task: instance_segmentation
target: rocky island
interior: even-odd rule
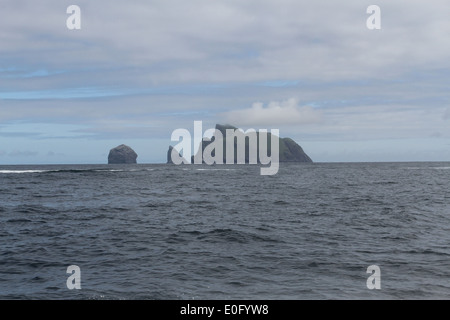
[[[290,138],[279,138],[279,162],[294,162],[313,163],[312,159],[306,154],[300,145]],[[226,131],[228,129],[236,130],[237,128],[230,125],[226,125],[216,124],[215,129],[221,131],[223,138],[223,162],[226,163],[226,151],[225,147],[227,138]],[[201,149],[202,153],[208,145],[212,143],[215,139],[214,135],[210,140],[203,139]],[[245,157],[245,162],[248,163],[249,161],[249,147],[247,139],[245,145],[246,150]],[[172,163],[171,154],[174,147],[170,146],[167,155],[167,163]],[[237,161],[237,143],[235,139],[234,143],[234,147],[235,151],[234,156],[234,163],[238,162]],[[268,133],[267,140],[270,141],[271,139],[271,133]],[[192,156],[189,163],[194,163],[194,156]],[[259,142],[257,153],[259,154]],[[258,142],[259,140],[259,133],[257,133],[258,137]],[[268,152],[270,153],[270,143]],[[258,163],[260,162],[258,156]]]
[[[126,145],[122,144],[110,150],[108,158],[108,164],[136,164],[137,162],[136,160],[138,156],[136,152],[133,149]]]

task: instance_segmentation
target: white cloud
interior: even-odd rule
[[[18,129],[0,131],[0,139],[4,145],[13,145],[20,150],[28,150],[34,143],[59,139],[53,150],[70,155],[71,145],[87,139],[95,152],[99,139],[169,139],[173,129],[192,125],[194,119],[214,124],[226,120],[233,125],[283,126],[283,134],[301,139],[331,141],[428,137],[431,132],[440,132],[443,138],[449,137],[450,97],[446,86],[450,73],[450,41],[444,41],[450,33],[450,0],[417,1],[403,0],[394,1],[380,0],[375,3],[381,7],[382,30],[366,29],[366,8],[372,2],[318,0],[313,2],[304,0],[204,0],[136,1],[77,0],[82,16],[82,30],[72,31],[66,29],[66,8],[74,2],[47,0],[1,0],[0,28],[0,122]],[[287,97],[302,97],[301,106],[295,100],[272,102]],[[49,126],[34,128],[36,123],[45,123]],[[154,147],[150,144],[146,147],[151,152]],[[49,124],[61,124],[58,128]]]
[[[164,83],[243,81],[263,81],[269,79],[318,79],[322,80],[353,79],[360,77],[380,78],[408,70],[413,66],[449,67],[450,43],[445,40],[450,31],[448,16],[450,5],[449,0],[411,1],[378,1],[382,14],[382,30],[366,29],[367,6],[359,0],[338,1],[260,0],[196,0],[188,1],[178,0],[150,2],[145,0],[127,1],[77,1],[82,13],[82,30],[68,31],[65,24],[67,16],[65,4],[57,4],[52,0],[33,1],[3,0],[0,27],[1,54],[4,61],[19,61],[36,69],[43,67],[50,72],[68,67],[109,69],[113,66],[118,68],[133,67],[142,71],[141,75],[133,74],[128,80]],[[84,74],[84,81],[91,82],[93,74]],[[98,71],[98,78],[107,78]],[[41,67],[38,61],[46,63]],[[75,81],[73,76],[67,79]]]
[[[314,123],[320,122],[322,113],[310,106],[299,106],[297,99],[292,98],[283,102],[271,101],[265,108],[263,103],[259,102],[254,103],[251,108],[239,110],[235,110],[222,114],[224,120],[233,125],[258,126],[277,126],[303,124]]]

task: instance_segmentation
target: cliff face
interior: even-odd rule
[[[296,142],[289,138],[284,138],[280,139],[280,162],[313,162],[311,158],[305,153],[301,146],[299,146]]]
[[[136,160],[138,156],[134,150],[128,146],[127,146],[123,144],[119,146],[110,150],[108,158],[108,164],[136,164],[137,162]]]
[[[311,163],[313,161],[295,141],[289,138],[279,138],[279,162],[304,162]],[[226,163],[226,141],[227,139],[226,130],[229,129],[237,130],[235,126],[217,124],[215,128],[221,132],[223,137],[222,146],[223,144],[223,162]],[[246,139],[245,146],[245,163],[249,162],[250,147],[248,138]],[[215,141],[215,137],[213,136],[210,141],[203,140],[201,148],[202,153],[208,145]],[[268,149],[267,154],[271,154],[271,135],[270,131],[267,135]],[[234,145],[234,163],[237,163],[237,142],[235,138]],[[257,133],[258,140],[258,144],[256,148],[256,152],[258,156],[257,162],[260,163],[259,158],[259,133]],[[172,151],[173,147],[169,147],[168,156],[168,163],[171,163],[170,155]],[[194,164],[194,156],[192,156],[190,162]]]
[[[279,162],[313,162],[312,160],[296,142],[290,138],[279,138]],[[224,146],[226,142],[226,130],[231,129],[236,130],[237,128],[233,126],[229,125],[224,125],[216,124],[215,128],[221,132],[224,138]],[[267,135],[268,147],[268,153],[271,154],[271,148],[270,144],[271,138],[271,134],[270,131]],[[248,163],[249,153],[249,146],[246,140],[246,152],[245,159]],[[204,142],[202,147],[204,148],[211,142]],[[235,163],[236,161],[236,140],[234,144],[235,148]],[[224,148],[224,161],[226,152]],[[257,152],[259,153],[259,142]],[[259,140],[259,133],[257,133],[258,137],[258,142]]]
[[[169,149],[167,153],[167,162],[165,163],[169,164],[173,164],[172,157],[171,159],[172,150],[175,149],[171,146],[169,146]]]

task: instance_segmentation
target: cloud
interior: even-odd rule
[[[450,119],[450,106],[448,109],[447,107],[443,115],[443,119],[446,120]]]
[[[442,136],[443,135],[439,132],[434,132],[430,134],[430,137],[433,138],[441,138]]]
[[[317,123],[320,122],[322,116],[321,112],[310,106],[299,106],[296,99],[293,98],[282,102],[272,101],[265,108],[263,103],[259,102],[254,102],[251,108],[239,110],[235,110],[222,114],[225,121],[232,124],[251,126],[274,126],[291,125]]]
[[[308,136],[310,141],[337,141],[341,140],[354,141],[364,141],[382,139],[422,139],[425,137],[436,137],[436,135],[431,136],[430,133],[435,133],[439,132],[440,137],[446,138],[450,136],[450,128],[446,122],[442,120],[442,108],[434,108],[430,107],[426,108],[413,106],[408,104],[403,105],[383,103],[376,105],[357,105],[328,108],[323,111],[322,121],[317,125],[304,128],[299,128],[295,131],[303,133],[304,136]],[[426,146],[420,146],[421,149]]]
[[[68,77],[65,81],[78,82],[76,78],[81,76],[86,85],[102,78],[105,83],[109,77],[103,71],[113,68],[117,71],[125,67],[139,71],[123,78],[123,82],[184,83],[188,82],[263,81],[278,79],[295,80],[304,78],[329,80],[361,77],[380,78],[407,70],[413,65],[443,67],[449,67],[450,45],[445,40],[450,31],[450,23],[446,14],[450,8],[448,0],[431,0],[426,2],[392,1],[380,0],[377,4],[382,8],[382,30],[373,31],[366,28],[367,8],[360,0],[337,1],[261,0],[232,1],[180,0],[149,2],[145,0],[127,1],[76,1],[81,8],[82,30],[67,31],[65,6],[49,0],[35,1],[3,0],[0,33],[2,60],[14,64],[6,67],[28,67],[26,74],[40,79],[56,72],[73,68],[97,70],[97,75],[88,72]]]
[[[81,10],[82,30],[66,29],[66,8],[73,2],[46,0],[2,0],[0,26],[0,120],[6,128],[0,131],[0,144],[26,151],[39,142],[45,151],[50,140],[52,150],[65,152],[70,159],[74,144],[95,150],[107,139],[153,139],[168,139],[175,128],[190,127],[195,119],[212,125],[224,119],[232,124],[268,127],[288,125],[283,131],[286,135],[312,141],[331,141],[428,137],[431,132],[440,132],[443,138],[449,137],[450,97],[446,85],[450,78],[450,42],[445,40],[450,32],[450,2],[446,0],[415,1],[405,0],[376,2],[381,8],[382,30],[367,30],[366,25],[368,3],[357,0],[340,1],[318,0],[313,2],[304,0],[206,0],[136,1],[77,0]],[[301,97],[301,104],[294,100],[280,101],[288,97]],[[144,146],[153,153],[153,143]]]

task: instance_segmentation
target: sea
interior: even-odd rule
[[[277,175],[262,176],[258,165],[185,165],[151,164],[123,165],[58,165],[0,166],[0,299],[86,299],[143,300],[269,300],[450,299],[450,162],[406,162],[399,163],[281,163]]]

